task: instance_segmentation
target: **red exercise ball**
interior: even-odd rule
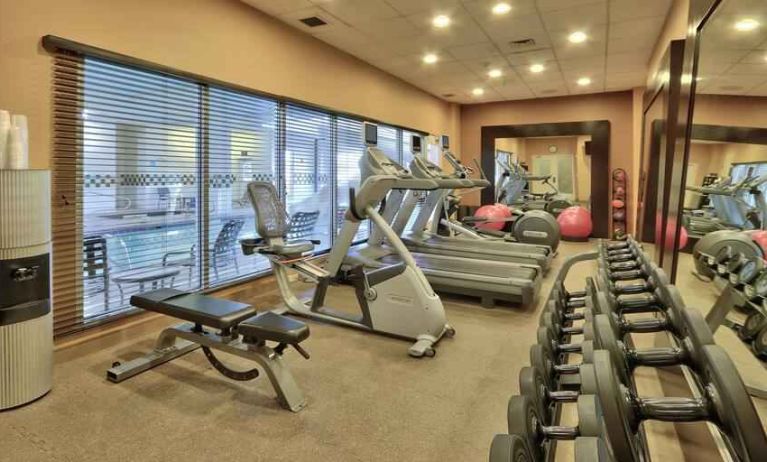
[[[622,200],[616,199],[611,202],[612,207],[615,208],[620,209],[625,207],[625,202]]]
[[[589,237],[592,231],[593,226],[590,212],[585,208],[578,206],[573,206],[565,209],[560,213],[557,219],[562,237],[566,239],[585,239]]]
[[[505,223],[504,219],[507,217],[504,211],[496,204],[488,205],[482,206],[475,212],[474,216],[478,218],[486,218],[488,221],[478,223],[477,227],[481,229],[500,231],[504,227]],[[502,208],[508,210],[505,206]]]
[[[664,247],[667,251],[672,251],[673,249],[674,234],[676,230],[676,219],[669,219],[666,227]],[[689,236],[687,231],[685,227],[681,225],[679,233],[679,240],[676,246],[676,249],[683,249],[687,245]]]

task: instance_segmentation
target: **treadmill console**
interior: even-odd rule
[[[450,146],[449,140],[449,136],[447,135],[442,135],[441,138],[441,145],[443,150],[449,150]]]
[[[377,134],[377,125],[365,121],[364,126],[364,130],[365,144],[368,146],[377,146],[378,137]]]

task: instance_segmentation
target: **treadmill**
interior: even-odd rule
[[[410,165],[410,171],[414,177],[434,180],[441,186],[439,190],[405,194],[392,193],[387,200],[386,208],[396,209],[396,215],[391,228],[399,235],[410,251],[421,253],[447,255],[475,259],[537,265],[546,273],[550,267],[555,252],[550,246],[479,238],[471,238],[452,236],[444,236],[426,230],[429,220],[433,218],[436,210],[442,210],[440,205],[453,189],[484,188],[491,184],[485,179],[456,178],[444,172],[436,165],[428,161],[422,154],[420,136],[413,135],[412,142],[414,158]],[[420,199],[420,193],[427,194],[418,214],[409,231],[405,229]],[[388,218],[385,209],[383,218]]]
[[[533,302],[540,288],[543,273],[539,265],[516,264],[508,262],[415,252],[410,250],[412,256],[433,288],[438,292],[458,294],[480,297],[483,306],[493,307],[497,300],[527,305]],[[365,134],[368,147],[365,154],[359,162],[363,180],[372,175],[392,175],[402,180],[402,184],[395,184],[388,196],[406,194],[410,191],[406,184],[416,178],[409,171],[390,159],[376,146],[377,142],[375,131],[366,129]],[[370,268],[378,268],[398,263],[400,258],[388,244],[380,231],[374,227],[367,243],[350,249],[344,260],[344,268],[349,269],[358,265]],[[467,183],[461,179],[433,180],[443,188],[450,188]],[[382,215],[385,219],[392,220],[396,214],[396,207],[385,206]]]

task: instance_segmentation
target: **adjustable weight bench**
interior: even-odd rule
[[[254,379],[261,375],[258,368],[245,371],[236,371],[228,368],[215,356],[212,350],[218,350],[254,361],[266,372],[282,406],[296,413],[306,405],[305,398],[282,359],[282,353],[290,345],[308,360],[310,355],[299,345],[309,336],[309,328],[305,323],[268,311],[258,314],[255,308],[249,305],[199,294],[188,293],[173,289],[159,289],[130,297],[132,306],[181,319],[187,322],[165,329],[157,339],[154,350],[145,356],[125,363],[115,362],[107,372],[108,380],[117,383],[197,349],[201,348],[213,367],[228,378],[241,381]],[[270,347],[265,342],[277,342],[276,346]]]

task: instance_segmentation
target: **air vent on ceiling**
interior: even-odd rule
[[[311,16],[313,17],[309,17],[301,19],[300,20],[302,23],[309,27],[317,27],[328,24],[327,23],[327,22],[320,18],[316,16]]]
[[[455,94],[451,93],[445,93],[447,94],[442,94],[442,97],[447,98],[451,98],[455,96]]]
[[[554,89],[545,89],[540,92],[542,94],[553,94],[558,92],[558,90]]]
[[[512,49],[534,47],[536,44],[535,40],[531,38],[527,38],[529,39],[526,39],[510,41],[509,44]]]

